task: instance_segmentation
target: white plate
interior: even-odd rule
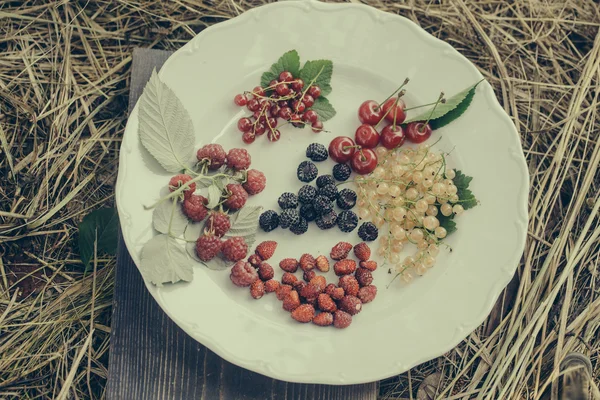
[[[439,255],[436,267],[407,287],[396,282],[386,290],[390,277],[384,267],[376,270],[374,283],[380,288],[377,300],[365,306],[347,330],[295,323],[272,294],[252,301],[248,291],[232,286],[227,271],[211,271],[196,263],[193,281],[158,288],[147,282],[148,289],[162,308],[188,334],[230,362],[263,374],[286,381],[334,384],[350,384],[368,382],[395,375],[450,350],[480,324],[489,313],[497,297],[513,275],[524,247],[527,222],[528,175],[517,131],[497,101],[490,84],[479,84],[473,103],[462,117],[433,135],[443,137],[436,148],[452,152],[449,164],[474,177],[472,188],[482,204],[458,218],[458,231],[447,240],[455,251]],[[265,171],[268,181],[267,190],[248,202],[275,209],[278,194],[301,187],[294,174],[307,145],[315,140],[327,144],[335,135],[352,135],[359,124],[356,115],[357,106],[365,99],[383,99],[406,78],[410,77],[408,104],[422,104],[435,99],[441,90],[451,95],[482,79],[475,67],[449,45],[433,37],[407,19],[362,5],[309,2],[284,2],[256,8],[236,18],[208,28],[170,57],[160,72],[160,78],[176,92],[193,118],[198,145],[217,140],[227,149],[244,146],[235,126],[243,111],[231,102],[235,94],[259,84],[261,74],[287,50],[297,49],[302,60],[324,58],[334,60],[331,101],[339,112],[325,127],[334,133],[315,135],[308,129],[285,128],[280,142],[270,144],[264,136],[248,147],[253,159],[253,167]],[[122,145],[117,190],[117,202],[125,242],[135,262],[139,264],[141,246],[152,237],[151,213],[142,207],[153,202],[170,177],[143,149],[138,136],[138,106],[131,113]],[[275,258],[298,257],[303,253],[326,254],[340,240],[349,238],[335,229],[320,232],[312,223],[308,234],[298,237],[284,230],[259,234],[257,241],[276,238],[280,243]],[[332,165],[319,164],[321,171],[329,170]]]

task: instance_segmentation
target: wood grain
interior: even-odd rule
[[[377,383],[360,385],[340,386],[297,384],[275,380],[236,366],[224,360],[187,335],[170,320],[147,291],[140,275],[121,238],[119,243],[115,283],[108,382],[106,396],[108,400],[163,399],[177,399],[294,400],[308,399],[323,400],[372,400],[377,398]],[[154,68],[160,68],[171,53],[165,51],[145,49],[134,49],[128,109],[132,110]]]

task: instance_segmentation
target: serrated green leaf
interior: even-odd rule
[[[212,209],[216,207],[219,203],[222,193],[222,191],[216,183],[213,183],[212,185],[208,187],[208,203],[206,207],[209,209]]]
[[[205,188],[210,186],[213,182],[212,178],[210,176],[206,176],[200,179],[201,180],[196,181],[196,187],[202,189],[200,188]]]
[[[455,178],[453,179],[454,185],[458,188],[457,194],[459,198],[460,206],[461,204],[466,211],[478,205],[478,201],[472,192],[469,188],[470,183],[473,178],[469,176],[465,175],[459,170],[455,170]]]
[[[305,83],[306,87],[313,82],[312,84],[320,87],[322,96],[326,96],[331,93],[332,89],[330,84],[333,71],[333,63],[329,60],[315,60],[313,61],[307,61],[300,72],[300,77]]]
[[[272,64],[270,70],[265,72],[261,77],[261,87],[268,87],[270,82],[274,80],[278,79],[280,73],[284,71],[290,71],[294,77],[298,77],[300,69],[300,59],[298,54],[296,50],[290,50],[282,55],[276,63]]]
[[[94,242],[97,242],[96,247],[98,252],[112,255],[116,253],[118,238],[119,220],[116,208],[105,208],[96,210],[87,215],[78,226],[79,240],[78,240],[81,259],[83,262],[86,272],[90,270],[90,262],[94,255]]]
[[[161,234],[154,237],[146,243],[142,249],[140,264],[140,271],[144,277],[159,286],[167,282],[175,283],[179,281],[191,281],[193,277],[193,271],[190,260],[183,246],[178,243],[177,240],[164,234]]]
[[[440,213],[437,217],[440,223],[440,226],[446,229],[447,233],[447,235],[449,235],[453,233],[457,230],[456,225],[456,224],[453,219],[454,219],[454,213],[449,216],[445,216]]]
[[[313,110],[317,113],[321,121],[326,121],[332,119],[336,115],[336,111],[330,103],[327,98],[321,96],[321,97],[317,98],[311,108]]]
[[[175,236],[179,236],[183,234],[187,225],[188,221],[187,217],[183,213],[182,208],[178,203],[177,198],[173,198],[172,201],[163,201],[154,209],[152,218],[153,222],[153,226],[158,232],[166,234],[172,233],[171,234]],[[169,231],[169,224],[170,226],[170,233]]]
[[[239,211],[231,216],[230,217],[231,226],[229,230],[225,235],[225,237],[231,237],[240,236],[244,238],[248,246],[251,247],[255,240],[255,235],[258,228],[258,222],[262,207],[258,206],[245,206]]]

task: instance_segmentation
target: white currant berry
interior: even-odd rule
[[[427,241],[426,240],[422,240],[417,243],[417,248],[421,250],[427,249],[429,245]]]
[[[433,180],[429,179],[425,179],[422,183],[423,186],[428,189],[432,187],[434,183],[433,184]]]
[[[415,262],[415,258],[411,256],[407,256],[403,261],[403,264],[408,267],[412,266],[414,263]]]
[[[366,208],[359,208],[358,210],[358,214],[359,218],[363,219],[367,219],[369,217],[370,213]]]
[[[429,268],[433,267],[435,263],[435,258],[431,256],[426,256],[425,258],[424,256],[423,263],[424,265]]]
[[[429,205],[426,212],[426,215],[431,216],[437,216],[438,212],[439,212],[437,207],[433,205]]]
[[[400,195],[401,191],[400,187],[396,185],[390,185],[389,189],[388,190],[388,194],[393,197],[396,197]]]
[[[428,268],[420,262],[417,262],[415,265],[415,271],[417,275],[422,276],[427,272]]]
[[[428,252],[432,257],[436,257],[439,253],[439,247],[435,244],[431,244],[429,247]]]
[[[381,179],[383,178],[385,174],[385,170],[383,167],[379,166],[377,167],[376,167],[372,174],[373,177],[377,179]]]
[[[381,195],[383,195],[387,194],[389,189],[389,185],[387,183],[383,182],[379,184],[377,188],[377,193]]]
[[[418,197],[418,193],[419,194],[417,190],[413,188],[409,188],[405,193],[405,197],[409,200],[414,200]]]
[[[445,172],[445,176],[449,179],[454,179],[456,175],[454,170],[449,168],[447,168]]]
[[[400,257],[398,253],[392,252],[389,256],[389,262],[394,263],[398,263],[400,261]]]
[[[387,252],[387,248],[386,248],[382,246],[380,246],[377,251],[378,255],[381,256],[385,256],[385,255]]]
[[[419,199],[415,204],[415,208],[418,212],[423,213],[425,213],[427,210],[429,206],[429,205],[426,200],[422,199]]]
[[[440,208],[442,215],[446,216],[450,216],[452,213],[453,208],[452,207],[450,204],[442,204]]]
[[[459,198],[457,194],[456,194],[449,196],[449,200],[451,203],[455,203],[459,201]]]
[[[464,211],[463,205],[457,204],[452,207],[452,211],[458,216],[461,215]]]
[[[423,239],[424,235],[422,231],[419,229],[415,229],[410,233],[410,237],[413,242],[419,242]]]
[[[436,228],[434,233],[436,237],[442,239],[446,237],[447,233],[446,229],[440,226],[441,227]]]
[[[404,271],[406,272],[402,273],[402,277],[401,275],[403,281],[408,284],[408,283],[412,282],[413,278],[413,275],[408,271]]]
[[[394,242],[392,246],[392,251],[396,253],[401,253],[404,247],[403,243],[398,241],[394,241]]]

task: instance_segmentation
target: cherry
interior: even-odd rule
[[[304,86],[304,82],[303,80],[298,78],[299,79],[297,79],[291,83],[291,85],[292,89],[296,92],[300,92],[303,88]]]
[[[316,122],[318,119],[318,114],[313,110],[309,110],[304,113],[304,121],[308,122],[312,124]]]
[[[309,108],[313,106],[315,101],[313,97],[309,94],[306,94],[303,99],[303,102],[307,108]]]
[[[330,142],[328,151],[330,156],[335,162],[340,163],[344,163],[350,160],[354,154],[357,146],[353,140],[349,137],[342,136],[338,136]],[[314,129],[314,123],[313,126]]]
[[[242,139],[244,143],[249,144],[253,143],[255,141],[256,137],[256,136],[253,132],[249,131],[247,131],[242,135]]]
[[[402,146],[406,138],[406,137],[402,128],[400,125],[392,126],[394,125],[389,125],[384,127],[381,133],[381,143],[384,147],[388,149],[393,149]]]
[[[321,90],[319,86],[314,86],[313,84],[308,90],[308,94],[312,96],[314,99],[318,98],[321,94]]]
[[[376,153],[371,149],[361,149],[356,151],[352,157],[351,164],[353,171],[359,174],[363,175],[371,173],[377,166],[378,161]]]
[[[279,140],[281,135],[280,131],[278,130],[272,130],[268,132],[267,136],[269,141],[274,142]]]
[[[403,100],[399,99],[396,105],[396,98],[391,98],[386,101],[382,107],[382,110],[386,120],[392,123],[401,124],[405,120],[406,116],[404,109],[405,108],[405,104]]]
[[[360,121],[364,124],[375,125],[381,121],[382,115],[382,110],[379,106],[377,102],[373,100],[367,100],[361,104],[358,110],[358,116]]]
[[[279,74],[279,81],[282,82],[290,82],[294,80],[292,73],[288,71],[284,71]]]
[[[373,148],[377,146],[380,140],[380,136],[376,130],[372,125],[362,124],[357,129],[355,133],[355,143],[365,148]]]
[[[265,133],[266,129],[265,123],[261,121],[256,124],[254,128],[254,133],[259,136]]]
[[[247,102],[247,106],[248,110],[253,111],[253,112],[258,110],[260,107],[260,105],[257,99],[253,98]]]
[[[249,118],[245,118],[245,117],[239,120],[237,125],[239,130],[242,132],[248,132],[252,127],[252,122]]]
[[[290,107],[286,106],[282,108],[281,109],[279,112],[279,117],[285,120],[289,120],[292,113],[292,109]]]
[[[306,108],[306,106],[304,102],[299,102],[298,100],[294,100],[292,103],[292,109],[300,113],[303,112]]]
[[[289,87],[286,83],[281,83],[277,85],[276,90],[279,95],[284,96],[288,95],[291,91]]]
[[[237,94],[234,98],[234,103],[239,106],[244,106],[246,105],[248,100],[247,100],[246,96],[245,96],[241,94]]]
[[[314,122],[313,122],[311,126],[314,133],[320,133],[323,129],[323,122],[318,120]]]
[[[412,122],[407,125],[405,133],[408,140],[414,143],[421,143],[428,139],[431,136],[432,130],[431,126],[422,121],[417,122]]]
[[[263,97],[265,96],[265,92],[263,88],[261,86],[257,86],[253,88],[252,94],[258,97]]]

